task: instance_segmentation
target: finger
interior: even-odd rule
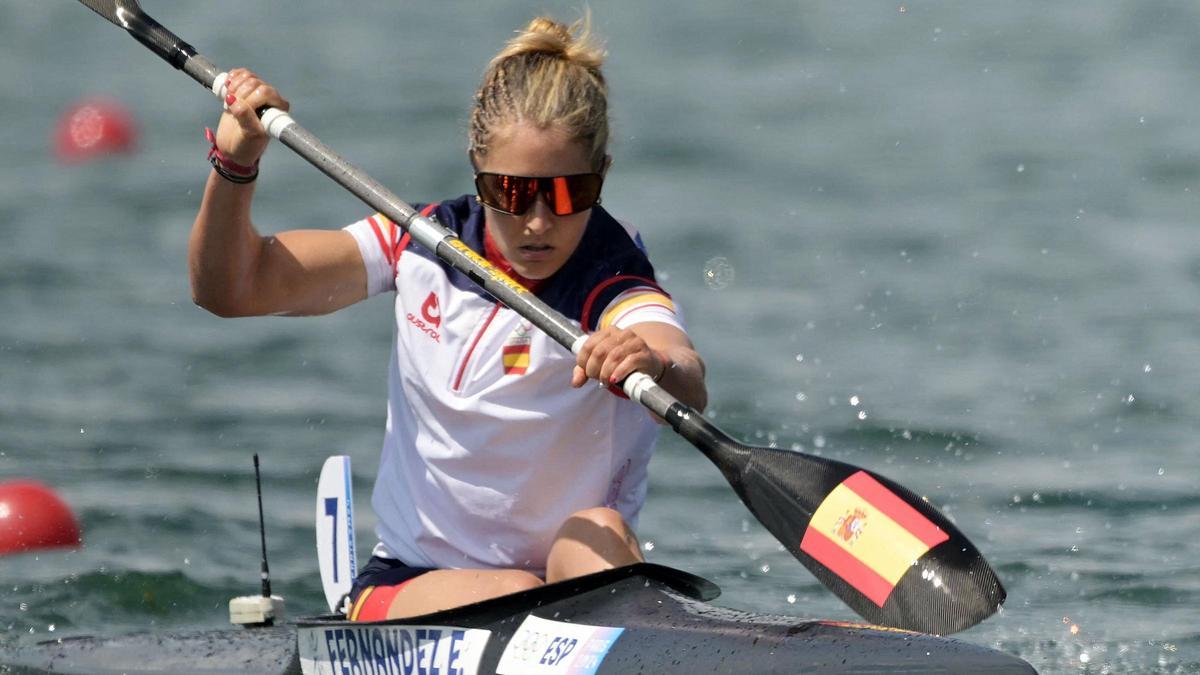
[[[578,388],[587,382],[587,378],[586,374],[582,368],[577,365],[573,368],[571,383],[572,388]]]
[[[657,371],[655,369],[656,357],[650,349],[642,343],[635,346],[628,351],[623,359],[616,361],[610,358],[610,363],[614,364],[609,376],[609,381],[615,383],[624,379],[635,372],[641,372],[653,377]]]
[[[603,381],[601,375],[605,364],[614,346],[610,340],[603,340],[594,346],[583,366],[586,373],[591,378]]]
[[[622,368],[631,358],[636,361],[639,351],[636,343],[625,341],[615,345],[607,354],[596,379],[606,382],[612,383],[624,376],[625,372]]]

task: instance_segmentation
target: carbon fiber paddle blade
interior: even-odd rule
[[[111,22],[124,28],[129,28],[122,16],[130,13],[141,14],[141,8],[135,0],[80,0],[81,3]]]
[[[136,40],[146,46],[176,68],[182,68],[187,59],[196,53],[192,47],[165,28],[151,17],[144,13],[136,0],[78,0],[83,4],[114,24],[124,29]]]
[[[963,631],[995,613],[1007,595],[991,567],[970,541],[926,500],[886,478],[845,463],[772,448],[725,445],[709,454],[750,510],[779,541],[850,607],[872,624],[942,635]]]

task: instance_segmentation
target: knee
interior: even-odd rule
[[[505,595],[533,589],[542,586],[544,583],[542,579],[532,573],[516,570],[506,571],[497,581],[497,595]]]
[[[560,531],[561,535],[571,529],[583,527],[590,529],[596,527],[620,533],[628,531],[628,526],[619,512],[611,508],[605,507],[594,507],[575,512],[566,520]]]

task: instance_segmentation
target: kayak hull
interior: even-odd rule
[[[0,673],[177,673],[187,675],[218,673],[327,673],[468,675],[472,673],[612,673],[651,672],[722,673],[963,673],[1024,674],[1036,671],[1020,658],[954,639],[844,622],[818,621],[737,611],[707,604],[720,590],[699,577],[657,565],[639,564],[410,620],[353,624],[334,617],[319,617],[280,627],[202,631],[184,634],[147,634],[118,638],[74,638],[35,645],[0,655]]]

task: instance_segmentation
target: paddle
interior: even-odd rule
[[[800,453],[738,443],[652,381],[647,374],[633,373],[621,385],[626,394],[662,418],[713,461],[748,508],[777,539],[850,607],[874,624],[945,635],[970,627],[994,613],[1007,596],[999,581],[974,545],[948,520],[922,498],[890,480],[851,465]],[[346,162],[284,112],[269,107],[260,113],[267,132],[408,232],[413,239],[576,354],[587,337],[583,331],[482,258],[441,225],[416,213],[414,209],[360,170]],[[142,11],[136,0],[79,0],[223,99],[226,74]]]

